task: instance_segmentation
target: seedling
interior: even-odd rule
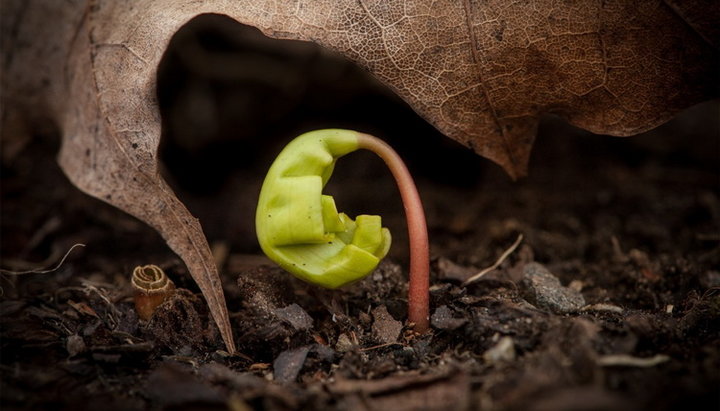
[[[408,320],[413,323],[416,331],[423,333],[429,329],[429,249],[425,217],[419,195],[409,171],[396,152],[387,144],[373,136],[348,130],[329,129],[309,132],[296,138],[287,145],[274,161],[266,177],[260,194],[256,217],[256,229],[259,242],[265,254],[287,271],[305,281],[328,288],[334,289],[361,279],[373,271],[390,248],[391,238],[389,229],[382,227],[381,216],[360,215],[354,220],[345,214],[337,212],[333,197],[322,194],[322,190],[333,172],[337,159],[360,148],[370,150],[383,159],[397,182],[406,213],[410,247],[410,259]]]

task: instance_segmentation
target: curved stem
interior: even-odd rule
[[[409,238],[410,256],[408,306],[408,320],[415,324],[414,328],[417,332],[424,333],[429,329],[429,243],[425,216],[421,201],[415,184],[406,166],[398,154],[385,142],[369,134],[358,133],[359,148],[371,151],[378,155],[387,165],[396,181],[402,199],[407,221]]]

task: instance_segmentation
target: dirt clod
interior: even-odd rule
[[[210,347],[219,346],[220,342],[216,340],[217,334],[216,329],[212,323],[208,323],[207,309],[202,299],[185,289],[179,289],[157,308],[147,325],[147,331],[161,344],[169,348],[177,354],[188,355],[197,350],[205,350]]]
[[[152,400],[155,404],[166,407],[173,406],[179,406],[185,404],[213,404],[218,405],[223,403],[223,397],[219,389],[200,379],[192,373],[188,366],[178,363],[170,362],[161,365],[147,376],[147,383],[144,388],[145,395]]]

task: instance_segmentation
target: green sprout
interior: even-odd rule
[[[391,244],[391,235],[387,228],[382,227],[381,217],[374,215],[359,215],[354,220],[345,214],[338,212],[333,197],[321,193],[332,173],[338,158],[359,149],[365,149],[375,152],[385,161],[397,182],[407,216],[410,246],[409,320],[418,332],[425,332],[429,327],[429,257],[427,231],[424,214],[417,190],[407,168],[394,150],[376,137],[348,130],[328,129],[305,133],[289,143],[277,157],[268,172],[261,190],[256,215],[256,229],[259,242],[266,255],[287,271],[307,282],[333,289],[359,280],[371,273],[387,253]]]

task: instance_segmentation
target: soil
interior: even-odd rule
[[[1,268],[16,271],[55,268],[47,273],[14,274],[3,270],[0,280],[0,404],[3,409],[390,409],[585,410],[626,409],[720,409],[720,128],[717,102],[699,106],[654,131],[628,140],[591,135],[550,117],[542,122],[528,178],[513,183],[499,168],[439,135],[401,102],[354,67],[312,47],[281,42],[274,62],[303,86],[269,84],[256,82],[255,101],[278,111],[264,116],[262,110],[239,117],[247,108],[247,88],[237,78],[210,74],[182,63],[183,40],[200,42],[202,52],[252,54],[256,43],[237,39],[255,34],[217,32],[201,26],[176,38],[159,75],[159,98],[164,124],[162,154],[167,178],[205,228],[219,264],[239,353],[229,356],[185,267],[155,232],[137,220],[76,190],[53,161],[61,139],[48,123],[13,151],[2,154]],[[263,257],[254,239],[252,214],[263,174],[277,149],[299,131],[332,125],[371,131],[394,144],[416,174],[428,217],[432,253],[431,332],[417,336],[405,322],[407,258],[402,209],[392,182],[378,160],[358,153],[340,161],[329,188],[342,211],[380,213],[395,239],[391,253],[367,279],[339,291],[322,290],[297,280]],[[138,320],[129,279],[134,266],[157,263],[175,283],[178,291],[160,306],[149,321]],[[522,242],[496,270],[465,286],[464,281],[497,260],[522,233]],[[5,136],[24,131],[4,124]]]

